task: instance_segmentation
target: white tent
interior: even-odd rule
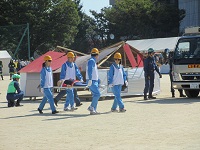
[[[167,48],[171,51],[173,51],[175,47],[177,42],[180,37],[170,37],[168,38],[159,38],[151,39],[135,40],[130,40],[126,42],[126,43],[130,45],[136,49],[143,52],[144,51],[146,52],[149,48],[153,48],[154,50],[158,52],[159,51],[165,51],[163,50]]]
[[[1,50],[0,53],[0,59],[3,63],[3,75],[8,75],[9,74],[9,70],[8,65],[11,59],[11,57],[7,51],[3,50]]]

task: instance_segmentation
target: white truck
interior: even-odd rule
[[[185,29],[185,34],[179,39],[175,48],[172,65],[172,70],[173,80],[172,85],[174,89],[183,89],[188,98],[196,97],[199,95],[200,87],[200,27],[192,27],[194,28],[189,28]]]

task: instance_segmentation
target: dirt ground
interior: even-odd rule
[[[7,86],[10,81],[7,75],[3,81],[0,81],[0,150],[57,150],[72,150],[128,150],[200,150],[200,99],[198,98],[191,99],[178,97],[178,91],[176,94],[177,98],[171,98],[169,78],[168,75],[164,75],[161,81],[161,93],[158,95],[156,100],[143,101],[143,97],[135,97],[123,98],[127,112],[123,113],[111,113],[110,110],[113,100],[109,100],[99,101],[98,110],[101,114],[99,115],[89,115],[87,108],[90,104],[90,102],[83,102],[83,105],[73,112],[64,112],[63,109],[64,102],[59,102],[57,109],[62,112],[52,116],[48,103],[45,105],[44,114],[39,114],[37,110],[40,100],[32,101],[26,100],[21,103],[25,106],[21,107],[7,108],[6,95]]]

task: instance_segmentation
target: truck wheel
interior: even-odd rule
[[[185,90],[185,94],[186,94],[188,98],[194,98],[198,96],[199,94],[199,90]]]

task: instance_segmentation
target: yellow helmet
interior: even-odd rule
[[[93,48],[91,52],[91,54],[99,54],[99,50],[97,48]]]
[[[122,57],[120,53],[118,52],[114,54],[114,59],[122,59]]]
[[[48,55],[47,54],[44,58],[44,61],[52,60],[52,57]]]
[[[68,58],[74,58],[75,56],[73,52],[68,52],[67,55]]]

